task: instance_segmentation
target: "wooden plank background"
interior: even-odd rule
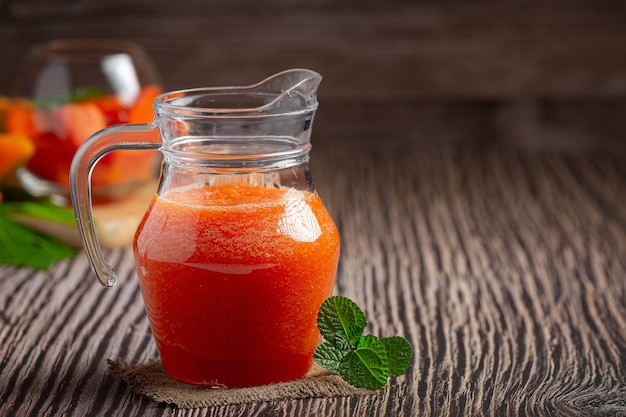
[[[249,84],[288,67],[308,67],[325,75],[320,92],[321,109],[317,126],[325,137],[360,140],[372,136],[430,141],[495,141],[519,145],[582,149],[598,148],[624,148],[626,99],[626,3],[619,1],[571,1],[565,2],[521,1],[324,1],[316,2],[271,0],[266,2],[181,0],[175,3],[136,0],[0,0],[0,94],[8,94],[26,50],[31,44],[54,38],[92,37],[132,40],[141,43],[156,62],[167,90],[206,85]],[[376,127],[362,122],[378,118]]]

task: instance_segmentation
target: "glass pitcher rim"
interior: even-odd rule
[[[212,87],[212,86],[181,89],[165,92],[157,96],[154,100],[153,106],[156,115],[164,114],[199,117],[217,117],[221,118],[236,117],[251,117],[286,116],[290,117],[315,112],[318,106],[316,91],[322,76],[315,71],[302,69],[289,69],[273,75],[258,83],[247,85]],[[260,105],[252,106],[207,106],[172,103],[185,97],[192,98],[215,96],[219,95],[232,97],[236,96],[261,99],[265,99]],[[262,89],[268,81],[279,76],[298,71],[308,73],[309,78],[299,82],[282,91],[268,91]],[[283,110],[279,109],[271,109],[284,97],[299,96],[304,100],[304,105],[297,107],[291,107]],[[308,97],[304,97],[297,88],[309,80],[312,81],[312,91],[308,92]]]

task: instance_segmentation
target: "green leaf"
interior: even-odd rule
[[[413,355],[413,348],[409,341],[402,337],[396,336],[381,339],[386,348],[389,366],[389,373],[391,377],[397,377],[403,375],[406,371]]]
[[[70,102],[79,102],[88,100],[104,96],[108,93],[101,87],[96,87],[84,86],[82,87],[78,87],[71,92],[70,97]]]
[[[385,346],[383,342],[375,336],[371,335],[367,335],[360,338],[358,345],[356,350],[350,351],[342,361],[339,367],[339,374],[349,383],[358,388],[363,388],[371,390],[377,390],[383,387],[387,383],[389,376],[389,370],[387,354]]]
[[[8,211],[13,215],[19,214],[29,217],[63,224],[72,225],[76,225],[74,213],[72,207],[61,207],[46,201],[38,202],[34,202],[25,202],[3,203],[3,210]]]
[[[353,301],[345,297],[335,296],[326,300],[322,305],[318,314],[318,326],[326,341],[319,345],[314,354],[314,359],[318,364],[331,372],[339,375],[346,381],[356,387],[374,390],[382,388],[387,382],[390,377],[396,377],[405,373],[413,355],[413,348],[409,341],[399,336],[380,339],[372,335],[362,335],[367,323],[363,312]]]
[[[8,202],[0,204],[0,264],[29,267],[40,270],[48,270],[52,264],[60,260],[73,256],[76,252],[75,250],[59,240],[35,231],[15,221],[14,216],[18,215],[66,224],[75,224],[72,208],[59,207],[47,201],[25,201],[23,202]]]
[[[321,366],[332,373],[339,374],[339,369],[342,361],[346,355],[346,350],[338,348],[329,342],[324,342],[318,346],[314,353],[314,360]]]
[[[317,321],[320,332],[325,339],[336,347],[343,349],[350,348],[354,349],[367,324],[365,316],[361,309],[351,300],[345,297],[339,296],[333,296],[324,301],[319,311]]]
[[[42,235],[32,230],[13,221],[7,213],[7,210],[0,210],[0,264],[29,267],[40,270],[48,270],[54,262],[73,256],[76,251],[56,239]]]
[[[80,86],[71,91],[66,91],[52,96],[38,97],[35,98],[35,102],[38,107],[44,108],[49,110],[53,110],[58,107],[70,103],[76,103],[104,96],[108,93],[103,88],[95,86]]]

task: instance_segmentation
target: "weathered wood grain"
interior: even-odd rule
[[[122,274],[118,288],[102,290],[89,272],[84,258],[58,264],[49,274],[0,267],[0,415],[35,416],[43,415],[250,416],[282,415],[497,416],[626,416],[626,184],[625,158],[614,154],[559,155],[554,153],[483,150],[453,146],[425,147],[409,141],[361,143],[357,149],[350,141],[338,143],[320,140],[313,152],[313,173],[321,193],[341,230],[343,244],[336,292],[356,299],[371,319],[368,330],[383,336],[402,334],[416,345],[416,355],[409,372],[372,398],[310,400],[183,411],[161,406],[134,395],[108,372],[106,358],[146,361],[157,357],[133,269],[130,250],[109,252],[109,258]]]
[[[288,67],[309,67],[324,75],[319,97],[327,113],[320,112],[317,129],[338,138],[398,137],[430,142],[498,142],[524,146],[582,150],[599,147],[607,150],[626,149],[626,103],[626,22],[623,1],[577,1],[568,3],[531,1],[459,1],[397,2],[363,1],[319,2],[271,0],[258,7],[243,0],[208,2],[200,0],[185,0],[175,4],[136,0],[131,1],[5,0],[0,5],[0,95],[9,94],[28,46],[54,38],[92,37],[131,40],[143,45],[161,72],[165,88],[172,89],[210,85],[249,84]]]

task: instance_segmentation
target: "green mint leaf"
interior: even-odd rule
[[[389,376],[389,370],[387,354],[385,346],[383,342],[375,336],[371,335],[367,335],[360,338],[357,349],[349,352],[341,362],[339,368],[339,375],[349,383],[358,388],[363,388],[371,390],[377,390],[383,387],[387,383]]]
[[[108,93],[103,88],[94,86],[85,86],[83,87],[78,87],[74,90],[50,96],[36,97],[35,102],[38,107],[44,108],[49,110],[53,110],[58,107],[70,103],[76,103],[105,96]]]
[[[94,87],[84,86],[82,87],[78,87],[71,92],[69,101],[74,102],[79,102],[105,96],[107,93],[103,88],[99,87]]]
[[[336,332],[332,334],[327,334],[325,337],[326,340],[338,349],[345,350],[355,349],[358,341],[358,336],[352,339],[348,339],[345,332],[342,330]]]
[[[397,377],[403,375],[406,371],[413,355],[413,348],[409,341],[402,337],[396,336],[381,339],[386,348],[389,366],[389,373],[391,377]]]
[[[0,210],[0,248],[0,264],[5,264],[23,267],[29,267],[39,270],[48,270],[53,263],[60,260],[71,257],[75,254],[74,250],[56,239],[45,236],[17,223],[11,219],[6,210]]]
[[[12,215],[23,215],[32,218],[55,222],[74,226],[76,223],[73,209],[70,207],[61,207],[46,201],[36,202],[29,201],[25,202],[14,202],[4,203],[4,207],[9,210]]]
[[[342,349],[350,348],[354,349],[367,324],[365,316],[361,309],[351,300],[345,297],[339,296],[333,296],[324,301],[319,311],[317,321],[320,332],[327,341]]]
[[[346,354],[346,350],[335,347],[331,342],[324,342],[318,346],[314,353],[314,360],[321,366],[332,373],[339,374],[340,370],[340,366]]]
[[[397,336],[380,339],[372,335],[363,335],[367,322],[363,312],[353,301],[345,297],[335,296],[326,300],[322,305],[318,314],[318,327],[325,340],[316,350],[314,354],[314,360],[321,366],[331,372],[339,375],[346,381],[356,387],[374,390],[382,388],[387,382],[390,377],[398,377],[405,373],[413,355],[413,348],[409,341],[404,338]]]

